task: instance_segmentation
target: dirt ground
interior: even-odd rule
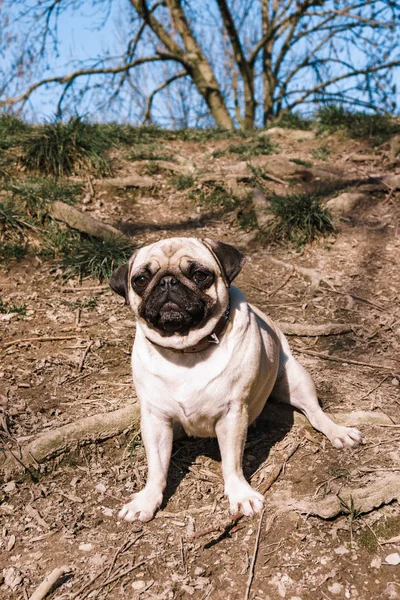
[[[339,232],[298,251],[288,245],[270,246],[243,230],[231,213],[197,205],[186,190],[177,191],[168,172],[160,172],[158,189],[99,193],[82,207],[88,212],[129,232],[139,245],[174,235],[208,237],[239,245],[249,258],[236,283],[252,301],[279,322],[308,324],[349,323],[353,329],[341,335],[289,337],[293,351],[314,378],[323,408],[332,414],[364,411],[363,444],[354,450],[335,450],[321,435],[287,413],[249,431],[244,460],[246,476],[256,488],[262,485],[297,441],[299,446],[267,493],[263,517],[241,519],[233,528],[221,529],[229,517],[221,476],[219,450],[215,440],[189,439],[175,443],[165,500],[154,521],[141,525],[118,521],[117,515],[122,503],[145,484],[147,465],[139,434],[131,432],[60,457],[40,467],[36,482],[25,472],[9,475],[0,484],[0,596],[5,599],[26,599],[55,567],[71,566],[71,573],[51,598],[146,599],[263,599],[320,600],[346,598],[363,600],[400,598],[400,507],[400,282],[399,193],[393,190],[371,193],[339,223]],[[135,332],[134,317],[115,294],[94,280],[64,282],[44,261],[30,257],[0,272],[0,294],[3,300],[27,303],[27,316],[1,315],[0,416],[7,414],[9,434],[22,445],[39,434],[93,414],[107,412],[137,401],[131,381],[129,356]],[[311,151],[321,145],[321,139],[300,140],[284,134],[279,139],[280,153],[324,168],[342,169],[350,179],[400,172],[400,163],[391,162],[385,149],[372,150],[366,144],[331,136],[323,142],[332,151],[328,162],[315,160]],[[214,158],[209,154],[230,144],[224,140],[199,144],[179,141],[165,143],[179,165],[189,160],[198,169],[220,169],[227,157]],[[326,280],[314,291],[305,277],[269,260],[270,255],[289,264],[312,268]],[[334,517],[322,518],[324,502],[338,502],[337,496],[349,498]],[[119,174],[129,174],[138,166],[120,159]],[[360,499],[364,489],[374,498],[372,507]],[[306,189],[310,182],[292,181],[293,189]],[[283,191],[279,183],[271,183],[271,189]]]

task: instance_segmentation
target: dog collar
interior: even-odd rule
[[[212,344],[219,344],[219,338],[223,333],[227,325],[228,320],[230,315],[230,303],[217,324],[212,333],[208,335],[202,339],[195,345],[184,349],[168,348],[149,340],[153,344],[165,350],[170,350],[174,352],[183,354],[188,353],[194,353],[201,352],[205,350]]]

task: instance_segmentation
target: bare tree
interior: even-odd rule
[[[341,102],[367,109],[393,112],[396,108],[396,78],[400,64],[400,46],[397,32],[400,24],[400,5],[390,0],[211,0],[119,0],[125,11],[121,53],[114,55],[108,49],[102,57],[83,63],[79,60],[67,71],[58,75],[43,75],[43,66],[49,63],[58,46],[58,23],[68,11],[79,11],[84,3],[79,0],[3,0],[0,50],[8,56],[0,73],[0,107],[22,111],[33,95],[44,88],[52,90],[57,98],[57,115],[87,106],[111,110],[112,105],[126,114],[130,105],[136,119],[151,123],[155,111],[164,118],[174,113],[176,122],[193,123],[195,113],[225,130],[238,126],[247,131],[260,122],[265,124],[287,111],[313,104]],[[92,0],[92,6],[106,19],[112,0]],[[22,26],[24,33],[24,44],[16,33]]]

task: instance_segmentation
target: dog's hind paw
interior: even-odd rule
[[[155,495],[143,489],[142,491],[134,495],[132,501],[124,505],[118,514],[118,518],[130,522],[138,520],[144,522],[150,521],[154,516],[157,509],[161,504],[162,500],[162,494]]]
[[[346,447],[354,447],[362,442],[362,436],[361,432],[357,429],[343,426],[337,424],[332,436],[330,436],[330,440],[332,444],[335,448],[340,449]]]

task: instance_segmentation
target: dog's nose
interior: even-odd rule
[[[160,286],[166,289],[168,289],[177,284],[178,282],[178,280],[173,277],[174,276],[168,275],[163,277],[162,277],[160,281]]]

